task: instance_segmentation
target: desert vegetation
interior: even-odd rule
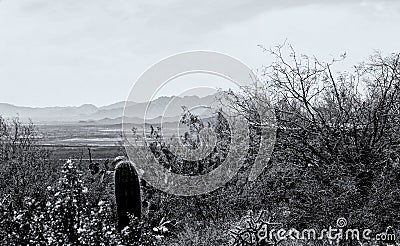
[[[250,146],[243,168],[223,187],[208,194],[189,197],[174,196],[157,190],[138,178],[133,166],[128,161],[120,163],[112,174],[97,178],[98,172],[90,172],[89,163],[74,161],[60,162],[52,158],[50,151],[35,144],[39,136],[33,124],[0,118],[0,237],[4,245],[216,245],[325,245],[331,243],[339,245],[359,245],[388,244],[384,241],[341,240],[269,241],[258,238],[257,233],[260,213],[271,223],[280,223],[286,228],[306,229],[313,228],[320,230],[336,225],[338,218],[347,218],[346,228],[368,228],[375,233],[386,232],[390,226],[399,239],[400,214],[400,128],[400,54],[394,53],[386,56],[376,53],[350,71],[337,73],[332,68],[344,57],[328,62],[322,62],[313,57],[298,54],[288,45],[263,50],[274,58],[274,62],[260,70],[258,88],[245,88],[241,95],[229,91],[224,94],[234,107],[249,120]],[[216,133],[218,144],[207,158],[199,161],[186,161],[173,156],[157,128],[153,128],[149,134],[151,150],[160,163],[178,174],[195,175],[208,172],[222,163],[229,149],[230,129],[221,113],[214,122],[206,123],[186,109],[181,121],[188,126],[188,133],[182,135],[182,141],[196,149],[199,142],[197,135],[201,129],[208,127]],[[277,135],[273,154],[262,174],[254,181],[248,182],[249,172],[259,149],[262,126],[254,104],[261,104],[266,108],[275,111]],[[254,222],[241,223],[247,218]]]

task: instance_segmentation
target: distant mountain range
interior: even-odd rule
[[[216,105],[216,95],[210,95],[205,97],[191,96],[177,97],[173,96],[169,97],[160,97],[148,103],[127,102],[125,110],[125,116],[123,117],[125,102],[119,102],[109,105],[100,107],[90,104],[85,104],[80,106],[58,107],[31,107],[17,106],[5,103],[0,103],[0,115],[4,118],[9,118],[17,116],[24,121],[30,119],[37,124],[72,124],[76,123],[85,124],[117,124],[122,122],[122,118],[125,122],[138,124],[143,123],[143,119],[146,112],[146,121],[150,123],[156,123],[160,122],[162,117],[163,122],[173,122],[178,121],[183,111],[182,106],[190,108],[200,105]],[[207,108],[201,108],[200,113],[208,114]]]

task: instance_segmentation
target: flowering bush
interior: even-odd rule
[[[58,182],[54,187],[48,186],[42,200],[25,197],[21,208],[15,209],[10,195],[3,197],[0,201],[0,238],[2,238],[2,245],[75,245],[79,244],[88,245],[155,245],[159,237],[152,233],[152,230],[145,226],[136,219],[132,218],[130,226],[125,228],[120,234],[116,229],[114,215],[110,203],[102,200],[96,204],[91,204],[88,200],[88,190],[82,180],[82,173],[77,168],[74,162],[68,161],[62,166],[62,174]]]

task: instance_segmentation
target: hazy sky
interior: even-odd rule
[[[376,49],[385,52],[400,52],[400,1],[369,0],[275,0],[257,1],[253,0],[231,1],[226,0],[218,1],[208,0],[198,1],[176,0],[139,1],[121,0],[0,0],[0,102],[31,106],[79,105],[85,103],[103,105],[125,100],[134,82],[149,66],[162,59],[175,53],[191,50],[214,50],[234,56],[253,68],[269,63],[269,57],[258,48],[258,43],[271,48],[287,39],[298,51],[328,59],[346,51],[348,55],[347,61],[349,65],[365,58]]]

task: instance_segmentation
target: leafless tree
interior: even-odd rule
[[[297,54],[290,45],[284,44],[271,49],[262,49],[274,58],[273,64],[262,68],[261,73],[262,82],[255,91],[247,89],[243,95],[236,97],[236,106],[242,109],[252,122],[257,122],[257,114],[251,104],[252,100],[268,98],[267,106],[273,105],[275,111],[278,129],[272,165],[273,169],[267,170],[262,178],[262,186],[270,187],[270,191],[261,200],[273,206],[284,206],[293,212],[288,219],[288,224],[292,223],[301,227],[304,223],[308,225],[335,224],[334,220],[340,217],[351,218],[352,225],[367,225],[376,228],[383,229],[399,220],[399,216],[396,210],[400,200],[399,185],[398,180],[400,176],[399,161],[399,151],[400,57],[399,53],[386,56],[376,53],[367,61],[355,66],[351,72],[333,73],[335,64],[345,58],[345,54],[329,62],[322,62],[314,57]]]

